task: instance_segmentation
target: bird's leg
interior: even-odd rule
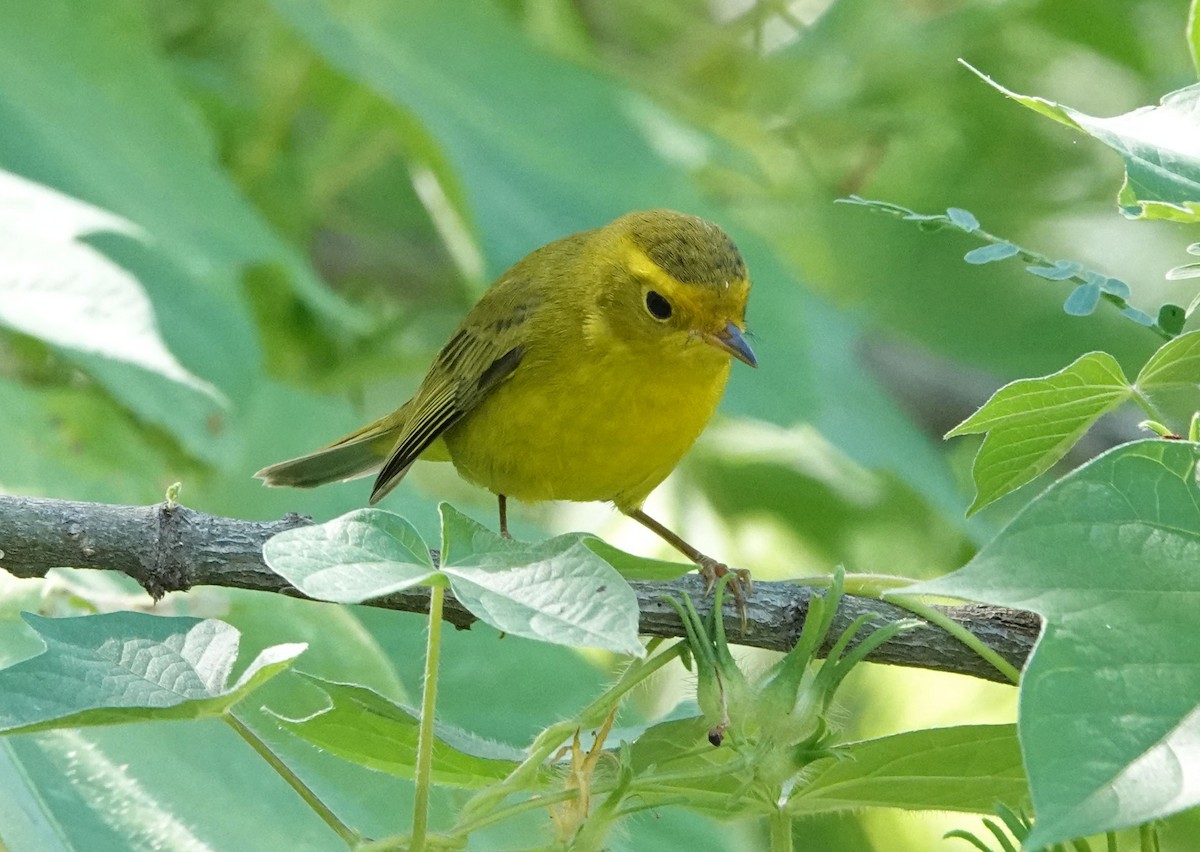
[[[752,580],[749,572],[744,569],[731,569],[726,565],[700,552],[677,534],[640,509],[623,510],[627,516],[637,521],[655,533],[683,554],[698,566],[700,575],[706,580],[706,591],[711,591],[717,580],[727,574],[732,574],[729,586],[745,621],[745,595],[752,591]]]
[[[498,494],[499,527],[500,535],[505,539],[511,539],[512,537],[508,531],[507,520],[507,503],[505,494]]]

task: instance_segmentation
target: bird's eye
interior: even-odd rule
[[[672,307],[665,297],[655,291],[651,290],[646,293],[645,301],[647,309],[652,316],[659,320],[665,320],[671,317],[672,313]]]

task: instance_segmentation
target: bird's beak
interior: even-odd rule
[[[703,339],[708,343],[728,353],[751,367],[757,367],[757,360],[743,333],[734,322],[729,321],[721,332],[705,334]]]

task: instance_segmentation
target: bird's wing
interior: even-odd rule
[[[478,406],[483,399],[517,369],[525,354],[526,323],[532,311],[526,303],[508,298],[510,288],[498,288],[499,292],[489,292],[438,354],[419,390],[409,404],[410,410],[405,426],[377,477],[370,500],[373,505],[394,488],[421,454],[450,427]]]

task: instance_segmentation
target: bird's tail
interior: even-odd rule
[[[309,488],[332,482],[350,480],[372,473],[382,466],[403,430],[406,420],[403,408],[349,434],[327,446],[305,455],[273,464],[258,471],[255,476],[271,487],[281,486]]]

